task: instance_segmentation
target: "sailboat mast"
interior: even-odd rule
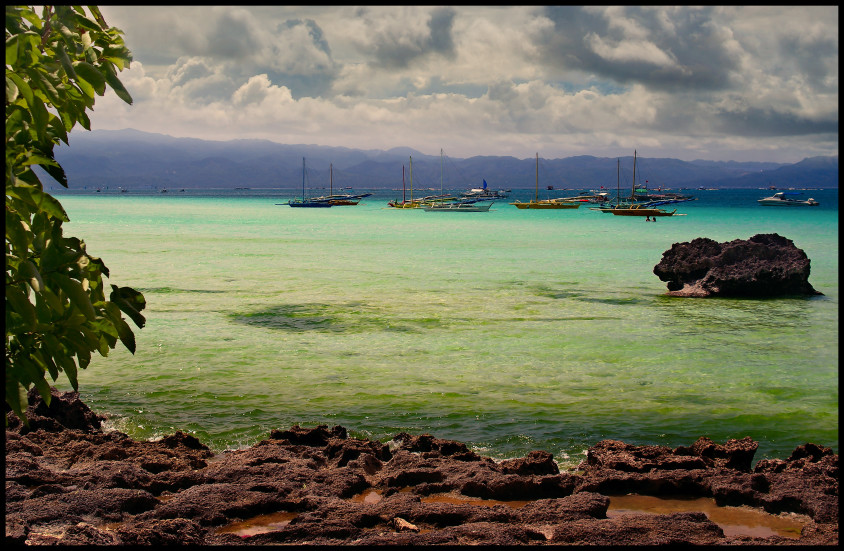
[[[539,202],[538,201],[538,151],[536,154],[536,168],[535,172],[536,172],[535,193],[535,201]]]
[[[617,158],[617,197],[616,204],[620,203],[620,159]]]
[[[441,148],[441,195],[440,193],[441,204],[443,201],[443,151]]]
[[[403,186],[403,199],[402,204],[406,203],[406,196],[405,177],[405,171],[404,164],[402,168],[403,176],[402,174]]]
[[[303,168],[302,187],[303,191],[302,194],[303,202],[305,199],[305,157],[303,157]]]
[[[412,171],[412,155],[408,158],[410,159],[409,164],[410,162],[410,199],[411,203],[413,202],[413,198]]]
[[[328,195],[333,195],[333,164],[330,163],[330,194]]]
[[[635,202],[635,188],[636,166],[636,150],[634,150],[634,154],[633,175],[633,181],[631,195],[631,202]]]

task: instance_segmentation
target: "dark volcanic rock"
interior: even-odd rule
[[[387,444],[348,437],[345,427],[273,430],[269,438],[246,449],[215,454],[193,437],[179,432],[156,441],[135,441],[120,432],[102,432],[94,422],[84,429],[63,408],[84,412],[76,396],[57,393],[55,412],[62,422],[39,415],[38,428],[12,424],[6,434],[6,543],[38,545],[443,545],[675,544],[680,545],[834,545],[838,543],[838,456],[829,448],[810,443],[796,448],[788,459],[763,460],[751,469],[757,445],[749,437],[720,444],[703,437],[688,447],[636,446],[612,440],[601,441],[588,450],[586,462],[562,473],[550,453],[535,450],[524,457],[500,462],[477,455],[460,442],[403,433]],[[628,493],[656,496],[710,497],[723,505],[756,507],[774,514],[805,514],[806,522],[799,540],[782,537],[725,536],[721,528],[702,513],[649,514],[608,512],[610,496]],[[238,521],[265,527],[257,533],[231,532]]]
[[[796,247],[792,241],[777,234],[758,234],[746,240],[738,239],[728,242],[720,243],[708,238],[697,238],[689,242],[673,244],[671,248],[663,253],[662,259],[653,269],[654,274],[667,283],[669,295],[688,297],[724,296],[729,297],[761,297],[822,295],[809,284],[810,261],[804,251]]]

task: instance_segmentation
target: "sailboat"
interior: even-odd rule
[[[361,199],[372,195],[371,193],[357,194],[333,194],[333,164],[330,164],[330,186],[329,195],[313,198],[312,201],[328,201],[332,206],[357,205]]]
[[[605,213],[612,213],[612,210],[619,208],[627,208],[631,205],[629,203],[623,204],[621,203],[620,188],[620,159],[617,159],[617,187],[616,204],[607,206],[597,207],[590,207],[590,211],[591,210],[599,211]]]
[[[409,157],[410,171],[410,201],[406,200],[405,195],[405,189],[404,166],[402,167],[403,177],[402,175],[403,185],[403,198],[401,202],[397,200],[388,202],[388,206],[394,208],[421,208],[423,205],[421,201],[413,201],[413,194],[412,156]]]
[[[676,214],[676,207],[672,212],[665,209],[655,208],[659,205],[680,202],[680,200],[669,200],[665,201],[656,201],[641,203],[634,203],[624,206],[619,206],[609,210],[612,214],[620,216],[640,216],[657,217],[672,216]],[[635,198],[635,192],[636,186],[635,182],[636,172],[636,152],[634,149],[633,179],[633,183],[631,195],[631,199]]]
[[[515,206],[520,209],[575,209],[579,208],[580,204],[579,202],[571,202],[560,199],[550,199],[540,200],[538,194],[538,170],[539,166],[538,159],[538,151],[536,157],[536,179],[535,198],[528,202],[515,201],[509,204]]]
[[[333,206],[328,200],[321,198],[306,198],[305,191],[305,178],[306,172],[305,163],[305,159],[303,156],[303,166],[302,189],[302,198],[295,198],[288,201],[288,206],[293,207],[324,208]]]
[[[488,212],[493,203],[483,204],[479,204],[475,201],[471,200],[466,200],[462,201],[456,200],[451,200],[446,203],[446,196],[443,192],[443,152],[441,148],[441,187],[439,201],[435,201],[427,204],[423,207],[426,212]]]

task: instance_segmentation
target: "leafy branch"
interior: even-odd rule
[[[107,25],[97,6],[89,6],[90,16],[82,6],[43,6],[40,17],[34,7],[6,6],[6,319],[6,404],[25,423],[26,392],[34,385],[48,405],[51,397],[46,377],[48,373],[54,382],[63,371],[74,389],[78,390],[78,370],[88,367],[93,351],[105,356],[119,341],[134,354],[136,347],[133,331],[123,317],[124,313],[141,329],[146,321],[141,312],[146,304],[143,294],[130,288],[112,285],[107,299],[103,278],[110,274],[102,260],[88,254],[83,240],[63,235],[62,224],[70,220],[60,202],[45,191],[33,167],[38,166],[64,187],[68,187],[67,175],[52,153],[58,142],[68,143],[68,133],[78,124],[90,131],[87,111],[94,108],[95,96],[103,96],[109,87],[127,104],[133,103],[130,95],[116,75],[129,66],[132,58],[119,29]]]

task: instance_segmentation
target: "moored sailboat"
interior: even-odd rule
[[[561,198],[540,200],[538,194],[538,178],[539,160],[537,151],[536,158],[536,176],[535,195],[534,199],[527,202],[515,201],[509,204],[521,209],[579,209],[580,203],[565,200]]]
[[[458,200],[443,193],[443,153],[441,148],[441,183],[439,200],[424,205],[423,209],[427,212],[488,212],[493,203],[483,204],[478,204],[479,200]]]
[[[301,198],[295,198],[288,201],[288,206],[293,207],[320,208],[327,208],[333,205],[327,200],[319,198],[306,198],[305,187],[306,170],[305,159],[303,156],[302,196]]]
[[[682,200],[666,200],[664,201],[655,201],[640,203],[632,203],[626,206],[618,206],[609,210],[613,215],[622,216],[635,216],[658,217],[672,216],[676,214],[676,207],[673,211],[657,208],[658,205],[668,204],[682,202]],[[635,198],[636,180],[636,163],[637,157],[635,149],[634,151],[633,178],[633,184],[631,192],[631,198]]]
[[[312,201],[328,201],[333,206],[357,205],[361,199],[372,195],[371,193],[357,194],[333,194],[333,164],[330,164],[330,184],[329,195],[313,198]]]
[[[424,205],[421,200],[414,201],[413,196],[413,183],[412,160],[412,156],[409,158],[410,174],[410,199],[407,201],[405,194],[405,189],[404,166],[402,167],[403,197],[401,202],[395,200],[388,202],[388,206],[394,208],[400,208],[404,209],[411,208],[422,208]]]

